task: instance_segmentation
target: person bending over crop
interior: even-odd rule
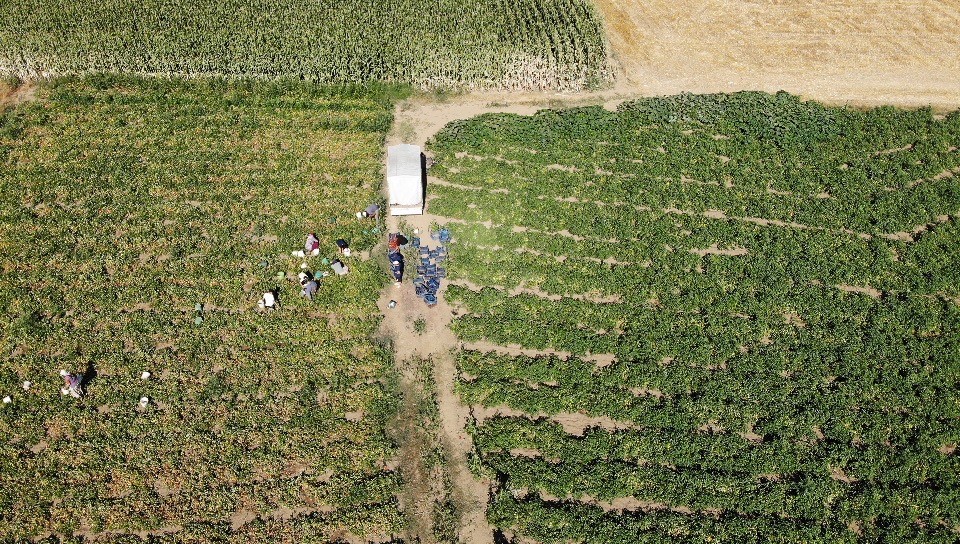
[[[362,211],[357,213],[358,218],[364,219],[367,218],[371,218],[376,219],[378,215],[380,207],[376,204],[370,204],[366,209]]]
[[[309,233],[306,238],[304,246],[304,250],[305,254],[310,254],[315,255],[319,254],[319,241],[315,233]]]
[[[80,398],[83,393],[82,388],[83,374],[74,374],[70,373],[65,370],[60,370],[60,374],[63,378],[65,382],[65,386],[61,390],[61,395],[70,395],[76,398]]]
[[[313,298],[318,288],[318,283],[312,273],[304,271],[298,274],[300,282],[302,288],[301,295],[312,301]]]
[[[269,291],[264,293],[261,299],[258,303],[258,307],[262,310],[271,309],[275,309],[279,304],[277,299],[277,295],[275,291]]]

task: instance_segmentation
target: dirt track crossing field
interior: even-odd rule
[[[744,90],[787,91],[823,101],[865,104],[930,105],[948,107],[960,104],[960,40],[956,30],[960,24],[960,1],[908,0],[901,2],[866,0],[596,0],[606,22],[608,37],[621,73],[619,86],[646,95]]]

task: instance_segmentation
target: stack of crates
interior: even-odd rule
[[[436,248],[432,249],[424,245],[419,245],[419,263],[414,283],[416,294],[429,306],[434,306],[437,302],[437,296],[440,286],[440,280],[446,277],[447,273],[445,268],[439,265],[447,259],[447,248],[441,244]],[[445,238],[449,241],[449,233]]]

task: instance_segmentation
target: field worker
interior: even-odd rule
[[[358,214],[361,218],[372,218],[376,219],[379,211],[379,206],[376,204],[371,204],[363,211]]]
[[[343,239],[336,240],[336,244],[339,250],[343,255],[347,257],[351,256],[351,250],[347,241]]]
[[[302,289],[300,294],[311,301],[318,288],[318,283],[312,273],[305,271],[301,271],[298,275]]]
[[[306,238],[304,246],[304,250],[305,254],[310,254],[315,255],[319,254],[319,241],[315,233],[309,233]]]
[[[60,370],[60,374],[63,378],[65,382],[65,386],[61,390],[61,395],[70,395],[76,398],[80,398],[82,395],[82,385],[83,375],[79,374],[75,375],[64,370]]]
[[[272,291],[268,291],[263,294],[262,299],[258,303],[258,305],[261,310],[268,309],[275,309],[277,302],[275,293]]]
[[[313,301],[312,300],[318,288],[318,282],[312,278],[302,285],[301,294],[309,300]]]
[[[336,275],[346,275],[349,271],[348,266],[338,259],[331,263],[331,267]]]

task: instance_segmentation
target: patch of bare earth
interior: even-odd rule
[[[666,511],[686,515],[701,514],[716,517],[723,513],[720,509],[706,509],[698,510],[682,505],[672,505],[660,502],[641,499],[633,496],[619,497],[609,500],[601,500],[589,495],[576,496],[569,496],[562,498],[556,497],[542,491],[538,493],[541,499],[546,502],[574,501],[599,507],[606,512],[643,512]]]
[[[482,341],[474,342],[462,343],[461,347],[468,350],[486,352],[484,353],[492,352],[503,355],[507,355],[517,357],[522,356],[534,358],[537,357],[547,357],[552,356],[565,360],[569,359],[575,355],[570,352],[551,349],[544,349],[524,348],[518,345],[503,345]],[[616,356],[613,354],[586,354],[578,357],[583,361],[592,362],[599,367],[606,367],[616,362]]]
[[[255,511],[247,508],[243,508],[238,510],[231,515],[229,520],[231,524],[231,529],[235,531],[250,522],[256,519],[257,515]]]
[[[472,405],[471,410],[473,417],[477,423],[481,424],[488,419],[496,417],[504,417],[525,418],[534,421],[546,419],[561,425],[566,433],[575,436],[582,436],[588,428],[600,428],[607,431],[613,431],[637,428],[632,422],[620,421],[604,416],[592,416],[580,413],[562,412],[551,414],[542,413],[532,414],[506,406],[487,407],[480,405]]]
[[[830,477],[834,480],[849,484],[855,483],[859,480],[855,477],[846,473],[843,469],[834,467],[830,469]]]
[[[22,103],[32,100],[36,97],[37,89],[36,84],[30,81],[26,81],[15,85],[11,85],[0,83],[0,110],[10,107],[14,107]]]
[[[703,257],[709,255],[732,256],[740,256],[747,255],[749,251],[745,248],[737,247],[723,249],[719,248],[717,244],[712,244],[710,247],[702,249],[690,249],[690,252]]]
[[[883,293],[875,288],[870,287],[845,285],[846,284],[836,285],[836,288],[842,291],[852,293],[863,294],[875,299],[879,299]]]

